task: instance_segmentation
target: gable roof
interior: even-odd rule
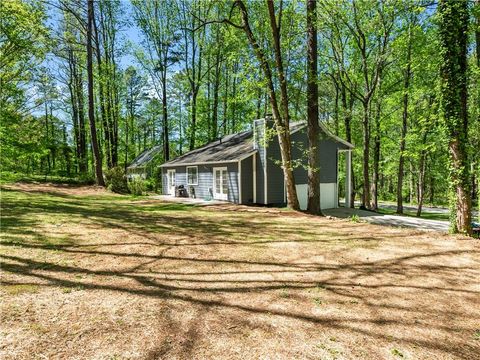
[[[201,147],[188,152],[172,160],[161,165],[161,167],[202,164],[229,162],[233,162],[241,160],[257,152],[253,146],[253,131],[249,130],[234,134],[228,135],[207,144]],[[353,148],[353,145],[332,134],[320,121],[320,127],[328,136],[341,143],[349,148]],[[290,122],[290,132],[293,133],[307,127],[307,121]]]
[[[191,164],[216,163],[221,162],[232,162],[240,160],[256,152],[253,148],[253,130],[242,132],[225,136],[219,139],[209,143],[201,147],[188,152],[168,162],[161,165],[162,166],[171,166]]]
[[[319,120],[319,124],[320,128],[327,136],[344,145],[349,149],[353,149],[354,145],[346,141],[335,135],[326,127],[324,122]],[[296,132],[306,127],[308,122],[304,121],[303,121],[298,122],[290,124],[291,134]]]
[[[161,150],[161,147],[162,146],[158,145],[146,150],[145,150],[137,156],[127,168],[128,169],[141,168],[146,166]]]

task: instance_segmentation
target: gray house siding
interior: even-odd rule
[[[253,177],[253,161],[255,154],[241,161],[241,190],[242,194],[241,201],[242,204],[253,204],[253,181],[255,181]]]
[[[283,172],[281,166],[281,154],[278,139],[274,131],[270,132],[273,127],[273,121],[261,119],[254,122],[253,131],[240,133],[236,135],[229,135],[226,140],[218,141],[185,155],[181,163],[185,165],[178,165],[173,162],[162,165],[162,186],[164,194],[168,194],[167,183],[167,170],[176,169],[176,185],[184,185],[188,193],[193,186],[197,198],[204,198],[213,196],[213,167],[227,167],[228,179],[228,201],[236,203],[249,204],[254,203],[269,205],[276,205],[285,204],[286,198]],[[337,197],[337,178],[338,150],[349,149],[349,145],[328,133],[325,128],[321,128],[322,135],[318,151],[320,162],[320,180],[324,191]],[[295,181],[302,194],[306,192],[307,176],[307,156],[308,142],[307,129],[304,123],[299,122],[290,126],[293,132],[291,136],[292,144],[292,158],[296,166],[294,170]],[[188,185],[186,173],[189,161],[189,156],[193,158],[192,163],[198,163],[198,185]],[[215,159],[211,163],[206,161],[202,165],[197,158],[210,157],[220,154],[224,155],[224,160]],[[332,206],[332,198],[325,197],[327,206]],[[246,156],[243,160],[237,160]],[[252,154],[253,149],[257,152]]]
[[[256,189],[256,202],[260,204],[266,204],[265,197],[265,171],[267,160],[267,156],[268,148],[265,147],[265,130],[266,128],[264,119],[254,120],[254,140],[255,148],[258,151],[256,161],[256,174],[257,178]],[[268,124],[271,128],[272,125],[269,121]]]
[[[325,135],[320,140],[319,152],[320,166],[320,183],[337,183],[337,149],[345,147],[344,145]],[[306,184],[308,181],[308,176],[306,167],[307,161],[305,150],[307,149],[308,143],[307,131],[305,127],[292,135],[292,158],[295,160],[302,159],[301,163],[306,166],[299,166],[294,169],[295,180],[297,184]]]
[[[168,194],[167,183],[167,171],[173,169],[176,171],[176,186],[184,185],[188,193],[192,186],[195,190],[195,196],[198,198],[205,198],[213,195],[213,167],[226,167],[228,175],[228,201],[238,203],[239,198],[238,185],[238,162],[233,163],[223,163],[215,164],[195,165],[198,169],[198,185],[187,185],[186,166],[164,167],[162,171],[162,180],[163,194]]]
[[[259,152],[253,155],[256,157],[256,203],[263,204],[264,204],[265,193],[264,190],[264,182],[265,176],[264,169],[262,165],[261,154],[260,150],[259,148]]]
[[[267,189],[268,193],[267,200],[268,198],[267,204],[281,204],[285,202],[285,189],[283,171],[281,167],[281,155],[279,143],[277,135],[270,142],[267,149]]]

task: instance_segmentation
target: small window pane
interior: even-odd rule
[[[227,194],[228,192],[228,184],[227,175],[227,171],[222,171],[222,186],[223,190],[222,192],[223,194]]]
[[[187,180],[189,185],[194,185],[198,183],[198,179],[197,168],[195,167],[191,167],[187,169]]]

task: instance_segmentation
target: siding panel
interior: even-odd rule
[[[320,183],[337,183],[337,149],[345,146],[328,137],[322,132],[323,135],[320,141],[319,151],[320,167]],[[301,159],[301,164],[304,166],[300,166],[294,169],[295,180],[297,184],[306,184],[308,181],[308,176],[306,167],[308,163],[305,151],[308,147],[308,139],[306,129],[305,128],[293,134],[292,135],[292,157],[294,160]]]
[[[265,147],[265,126],[264,119],[254,121],[254,128],[255,146],[258,151],[256,155],[256,189],[257,193],[256,198],[256,202],[260,204],[265,204],[265,176],[266,158],[268,150]]]
[[[253,159],[253,155],[241,161],[241,182],[242,200],[242,204],[249,204],[253,203]]]
[[[281,167],[281,155],[279,143],[277,135],[270,142],[267,149],[267,189],[268,193],[267,202],[269,204],[283,204],[285,201],[284,179],[283,175],[283,171]]]

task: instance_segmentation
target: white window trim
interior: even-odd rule
[[[174,169],[168,169],[167,172],[167,194],[170,195],[175,196],[175,191],[173,188],[173,194],[171,193],[172,187],[175,188],[176,184],[176,170]],[[172,186],[170,179],[171,181],[170,175],[172,172],[173,173],[173,177],[174,183]]]
[[[198,185],[198,166],[188,166],[186,167],[187,185],[191,186],[195,186]],[[196,182],[192,183],[189,183],[189,175],[188,170],[192,168],[195,168],[196,170]]]

